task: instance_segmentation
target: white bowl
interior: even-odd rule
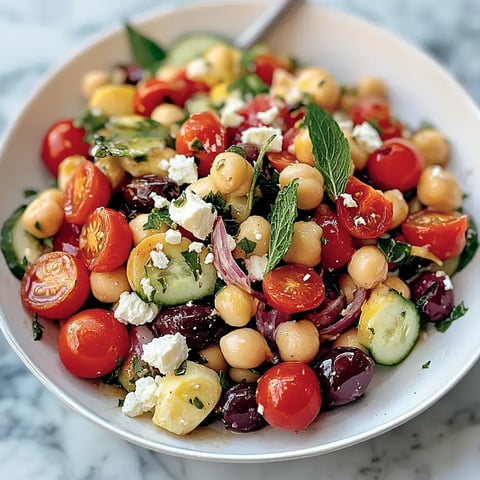
[[[432,331],[400,366],[389,368],[378,368],[368,393],[358,402],[322,414],[308,430],[297,434],[268,428],[252,434],[232,434],[219,425],[203,428],[186,437],[177,437],[155,427],[149,418],[133,419],[122,415],[117,405],[117,393],[71,376],[61,365],[56,350],[56,329],[46,324],[44,338],[38,342],[32,340],[31,321],[19,302],[19,283],[9,272],[2,258],[0,268],[1,328],[9,343],[32,372],[51,391],[77,412],[125,439],[156,451],[196,459],[242,462],[255,462],[289,459],[321,454],[352,445],[392,429],[425,410],[455,385],[474,363],[480,354],[480,329],[476,325],[480,302],[475,274],[479,269],[480,255],[469,267],[454,278],[457,300],[464,300],[470,311],[444,334]],[[423,53],[387,32],[350,16],[310,5],[302,8],[278,26],[268,39],[274,50],[294,55],[301,61],[326,68],[344,83],[352,82],[364,75],[373,75],[383,78],[390,88],[394,112],[408,123],[417,125],[423,120],[429,120],[445,132],[451,142],[453,154],[452,167],[468,195],[465,206],[480,226],[480,169],[474,168],[480,149],[480,115],[474,104],[455,81],[438,65]],[[39,159],[40,142],[45,131],[55,120],[76,115],[85,108],[79,90],[79,80],[87,70],[129,61],[129,53],[124,33],[119,29],[112,34],[100,39],[53,73],[34,95],[7,134],[1,153],[0,166],[1,201],[0,206],[1,222],[21,203],[23,189],[45,187],[48,183],[48,176]],[[161,13],[138,24],[142,31],[166,45],[179,35],[189,31],[213,31],[233,38],[268,7],[265,0],[189,7]],[[428,360],[430,368],[421,369]]]

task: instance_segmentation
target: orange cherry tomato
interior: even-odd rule
[[[325,298],[325,290],[323,281],[321,276],[312,268],[297,264],[289,264],[275,268],[266,274],[263,280],[263,291],[269,304],[275,309],[283,313],[296,313],[306,311],[318,307]]]
[[[340,195],[336,201],[336,205],[338,217],[341,223],[353,237],[364,239],[371,239],[379,237],[389,229],[393,214],[393,208],[391,202],[386,199],[382,194],[373,188],[352,176],[349,180],[346,187],[345,194],[351,196],[351,201],[343,195]]]
[[[64,206],[65,220],[70,223],[79,224],[83,224],[91,213],[98,207],[107,205],[110,199],[111,193],[111,182],[103,173],[99,168],[95,166],[92,162],[85,160],[80,165],[73,176],[67,184],[64,196]]]
[[[128,354],[130,343],[129,335],[126,326],[117,321],[111,311],[97,308],[82,311],[68,319],[61,328],[58,340],[58,350],[61,362],[70,373],[82,378],[97,378],[109,373],[117,367],[118,362]]]
[[[299,163],[297,157],[293,154],[288,151],[283,151],[279,152],[268,152],[267,157],[269,162],[277,171],[281,172],[287,166],[295,163]]]
[[[306,364],[299,362],[283,362],[272,367],[263,374],[258,381],[256,396],[256,400],[262,415],[269,424],[277,428],[296,431],[304,430],[314,421],[321,409],[322,400],[319,382],[313,370]]]
[[[468,216],[457,212],[452,212],[448,213],[428,210],[422,210],[409,216],[401,226],[403,235],[410,244],[417,246],[425,246],[432,253],[442,260],[445,260],[461,253],[466,244],[466,233],[468,226]]]
[[[125,217],[120,213],[110,208],[98,207],[88,217],[82,228],[79,240],[79,245],[85,264],[89,270],[97,272],[106,272],[114,270],[123,264],[128,258],[133,240],[131,231]]]
[[[81,261],[69,253],[58,251],[54,251],[43,255],[30,265],[22,279],[20,292],[22,302],[25,308],[45,318],[58,319],[69,316],[76,312],[86,301],[90,292],[89,276],[88,271]]]
[[[154,109],[159,105],[165,103],[169,103],[180,104],[181,91],[172,83],[152,78],[150,78],[137,86],[134,99],[134,110],[137,115],[150,116]]]

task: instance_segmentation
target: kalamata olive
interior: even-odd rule
[[[247,143],[238,143],[237,146],[241,148],[245,151],[246,159],[248,162],[253,164],[256,160],[259,154],[259,150],[257,146],[253,144]]]
[[[162,196],[170,200],[177,198],[179,194],[179,187],[177,183],[167,177],[163,177],[151,174],[133,178],[124,186],[122,191],[125,202],[133,209],[142,212],[149,212],[154,206],[154,199],[150,197],[152,193]]]
[[[414,283],[412,287],[412,295],[421,314],[424,318],[431,322],[437,322],[446,318],[451,312],[454,306],[454,295],[453,286],[450,277],[443,271],[427,272],[420,275]]]
[[[223,394],[218,409],[220,413],[222,423],[230,430],[240,432],[248,432],[258,430],[267,424],[262,416],[257,412],[256,393],[256,388],[257,384],[254,382],[243,382],[233,386]]]
[[[362,395],[367,389],[372,379],[374,370],[374,363],[372,359],[361,350],[355,347],[335,347],[328,352],[317,362],[312,367],[319,379],[322,393],[323,405],[332,407],[349,403],[355,400]]]
[[[188,347],[194,350],[198,350],[219,342],[220,338],[228,332],[228,328],[224,321],[217,315],[212,307],[205,305],[183,305],[176,307],[168,308],[161,311],[157,317],[152,323],[152,330],[158,336],[162,335],[179,333],[186,337]]]
[[[144,78],[145,73],[143,69],[139,65],[135,64],[123,64],[116,67],[117,72],[114,73],[119,75],[118,82],[126,84],[135,85]]]

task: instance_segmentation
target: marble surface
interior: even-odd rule
[[[306,479],[445,480],[455,478],[466,480],[480,478],[480,364],[476,365],[457,387],[422,415],[390,433],[347,449],[320,457],[282,463],[243,465],[215,464],[165,456],[128,444],[68,410],[33,377],[11,350],[4,339],[0,338],[0,478],[7,480],[58,480],[62,479],[91,480],[122,478],[133,480],[166,479],[170,480],[219,478],[280,480],[293,478]],[[189,1],[127,0],[50,0],[44,3],[33,0],[0,0],[0,59],[0,133],[4,132],[7,125],[39,82],[43,73],[70,55],[85,41],[125,20],[161,7],[185,4]],[[365,2],[361,0],[324,0],[319,3],[353,13],[376,22],[398,33],[433,54],[465,87],[476,101],[480,103],[480,60],[478,56],[480,41],[480,3],[476,0],[448,0],[440,3],[434,0],[398,0]]]

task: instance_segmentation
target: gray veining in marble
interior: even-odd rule
[[[124,442],[68,410],[31,375],[7,345],[4,339],[0,337],[0,480],[98,480],[123,478],[128,480],[229,478],[239,480],[329,479],[334,480],[452,480],[472,480],[480,478],[480,363],[456,387],[426,412],[403,426],[380,437],[347,449],[317,458],[266,465],[233,465],[191,461],[161,455]],[[188,0],[167,1],[149,0],[52,0],[42,2],[37,0],[0,0],[0,101],[0,134],[4,130],[46,71],[70,55],[96,34],[162,5],[168,6],[186,4]],[[364,17],[398,33],[429,52],[457,78],[476,101],[480,103],[480,2],[476,0],[449,0],[442,2],[434,0],[324,0],[319,3]]]

